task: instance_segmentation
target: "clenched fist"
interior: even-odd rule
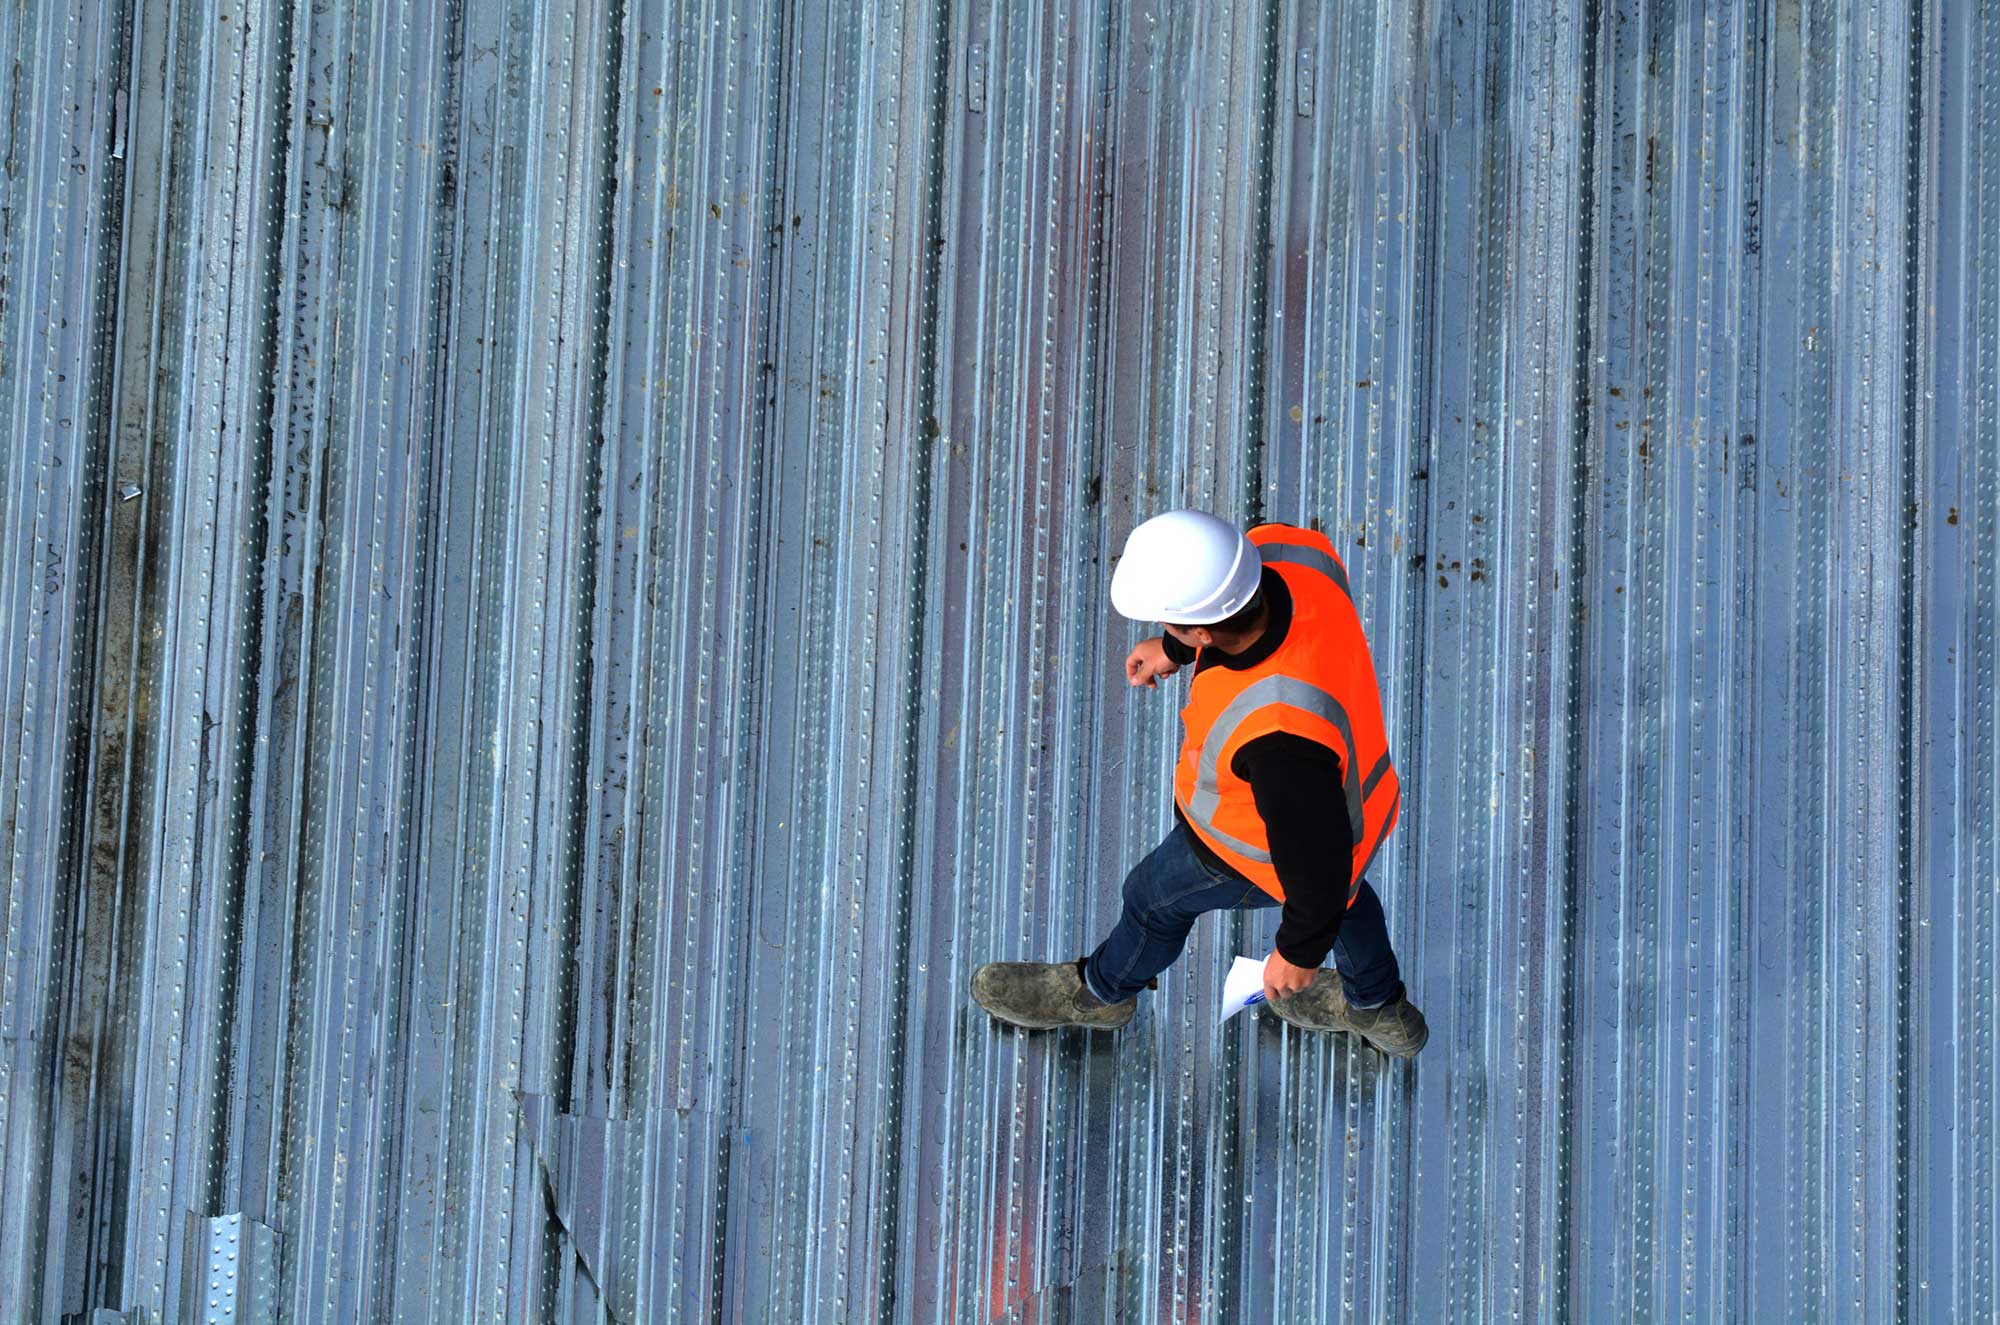
[[[1163,638],[1156,637],[1139,642],[1129,654],[1124,666],[1129,685],[1157,688],[1157,679],[1175,674],[1181,668],[1166,657]]]
[[[1294,965],[1274,949],[1265,962],[1263,977],[1265,998],[1269,1001],[1275,1001],[1292,995],[1310,986],[1316,975],[1315,969]]]

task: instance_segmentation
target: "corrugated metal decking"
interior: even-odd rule
[[[1994,732],[2000,429],[2000,8],[1990,3],[1063,3],[144,3],[0,8],[0,907],[0,1317],[32,1321],[667,1320],[1991,1319],[2000,1307],[2000,747]],[[1127,528],[1175,503],[1321,525],[1347,553],[1381,668],[1406,802],[1375,879],[1434,1040],[1414,1065],[1212,1011],[1228,958],[1267,945],[1273,918],[1209,921],[1128,1033],[1100,1039],[1001,1032],[963,994],[975,962],[1085,951],[1114,918],[1120,877],[1166,827],[1175,699],[1126,689],[1106,581]]]

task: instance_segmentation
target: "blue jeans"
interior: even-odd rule
[[[1223,909],[1277,907],[1278,901],[1233,871],[1213,867],[1197,853],[1190,830],[1177,819],[1171,833],[1128,874],[1123,887],[1123,913],[1115,928],[1086,961],[1085,980],[1092,994],[1105,1002],[1120,1002],[1133,996],[1181,955],[1194,922],[1204,912]],[[1350,1006],[1367,1008],[1393,1001],[1404,992],[1378,897],[1364,879],[1342,922],[1331,954]]]

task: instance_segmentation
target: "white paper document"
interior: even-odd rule
[[[1265,1002],[1263,987],[1264,960],[1238,955],[1225,979],[1219,1020],[1225,1021],[1248,1007]]]

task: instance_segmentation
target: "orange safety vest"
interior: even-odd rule
[[[1182,715],[1185,733],[1175,777],[1176,800],[1188,824],[1217,855],[1274,898],[1285,899],[1249,783],[1232,771],[1233,757],[1247,741],[1279,731],[1302,736],[1333,749],[1342,763],[1345,809],[1355,835],[1349,905],[1370,862],[1397,819],[1401,789],[1388,750],[1379,689],[1366,637],[1349,591],[1346,569],[1327,537],[1309,530],[1267,523],[1246,532],[1265,564],[1284,580],[1293,600],[1293,616],[1284,640],[1270,657],[1248,670],[1210,667],[1195,675]]]

